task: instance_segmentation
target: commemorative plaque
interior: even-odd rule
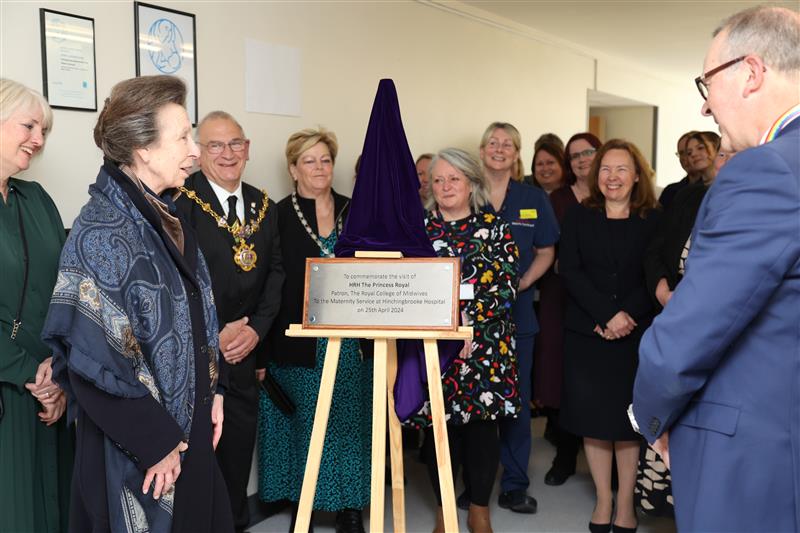
[[[458,327],[460,266],[457,258],[364,259],[360,258],[307,258],[306,263],[306,276],[303,323],[304,328],[419,329],[455,331]]]

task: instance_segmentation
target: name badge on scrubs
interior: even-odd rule
[[[538,218],[538,214],[537,209],[531,208],[533,209],[520,209],[520,219],[536,219]]]
[[[465,283],[460,285],[460,300],[470,300],[474,299],[474,285],[469,283]]]

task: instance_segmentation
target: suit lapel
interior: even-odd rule
[[[246,185],[242,181],[242,193],[244,201],[245,220],[245,224],[251,224],[256,218],[258,213],[262,206],[262,201],[263,195],[256,189],[244,186]]]
[[[207,177],[201,172],[198,173],[197,177],[194,181],[195,192],[200,199],[210,204],[210,205],[215,212],[224,218],[225,211],[223,207],[220,203],[216,195],[210,185]]]

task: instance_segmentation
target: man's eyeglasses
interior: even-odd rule
[[[714,75],[744,60],[747,56],[745,55],[722,64],[695,78],[695,83],[700,93],[704,100],[707,100],[708,94],[708,80]]]
[[[569,157],[571,161],[575,161],[583,157],[589,157],[595,154],[597,150],[593,148],[588,149],[578,152],[572,153]]]
[[[197,143],[205,147],[209,154],[216,155],[222,153],[227,145],[234,152],[242,152],[250,141],[246,139],[235,139],[227,143],[219,141],[211,141],[207,143]]]

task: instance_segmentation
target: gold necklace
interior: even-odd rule
[[[178,188],[190,199],[199,205],[203,211],[212,216],[216,221],[218,226],[225,229],[233,236],[237,243],[237,246],[232,247],[234,252],[233,257],[234,263],[244,271],[248,272],[256,267],[257,255],[254,249],[254,244],[247,244],[245,241],[258,231],[268,209],[268,196],[266,191],[262,189],[261,191],[263,195],[262,205],[259,211],[257,219],[251,224],[245,225],[241,225],[238,220],[232,225],[228,225],[224,218],[215,212],[209,203],[203,201],[196,195],[195,191],[190,190],[182,186]]]

